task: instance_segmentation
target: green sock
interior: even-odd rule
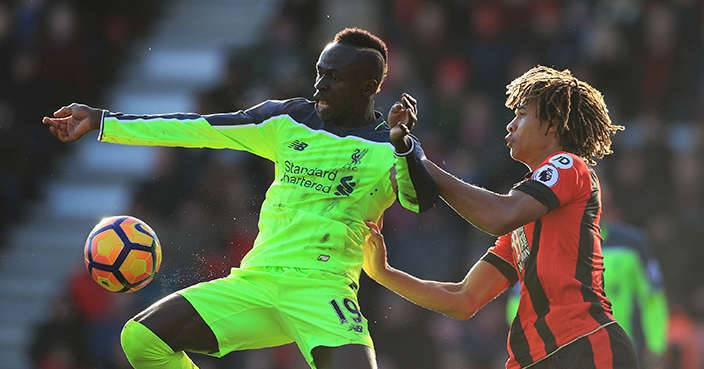
[[[130,319],[125,325],[122,331],[121,338],[122,347],[129,361],[134,368],[139,369],[148,369],[152,368],[169,369],[198,369],[197,367],[183,351],[175,352],[155,334],[142,324]]]

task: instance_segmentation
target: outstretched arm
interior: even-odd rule
[[[468,221],[481,230],[494,235],[502,235],[539,218],[547,213],[547,207],[531,196],[523,192],[514,190],[506,195],[501,195],[464,182],[423,157],[423,161],[436,183],[439,194],[447,204]],[[390,136],[397,153],[408,152],[412,147],[412,140],[410,132],[417,121],[417,101],[411,96],[404,92],[401,102],[397,102],[391,109],[388,116],[389,125],[391,129]]]
[[[366,240],[364,248],[364,259],[363,270],[374,280],[403,297],[420,306],[460,320],[466,320],[470,318],[480,309],[489,302],[494,299],[509,287],[510,283],[498,269],[489,263],[484,261],[477,262],[468,273],[462,282],[457,283],[422,280],[390,266],[387,261],[384,239],[377,224],[369,221],[365,222],[370,229],[370,234]]]
[[[446,203],[465,219],[479,229],[494,235],[502,235],[540,218],[548,212],[548,208],[533,197],[519,190],[511,190],[508,194],[503,195],[469,184],[440,168],[428,159],[423,161],[436,182],[440,195]]]
[[[44,117],[42,122],[48,125],[51,133],[62,141],[67,142],[74,141],[80,138],[92,130],[99,129],[101,122],[103,112],[99,109],[93,108],[82,104],[72,103],[71,105],[63,107],[54,113],[54,118]]]

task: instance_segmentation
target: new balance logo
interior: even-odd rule
[[[358,333],[363,333],[364,331],[364,330],[363,326],[359,325],[351,324],[348,329],[348,331],[354,331]]]
[[[298,151],[303,151],[308,145],[307,143],[296,140],[292,142],[288,147]]]

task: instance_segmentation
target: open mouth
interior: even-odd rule
[[[321,100],[316,101],[315,107],[318,112],[325,110],[329,108],[329,104],[325,101]]]

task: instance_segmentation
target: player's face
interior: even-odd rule
[[[326,121],[333,121],[338,124],[354,123],[354,119],[364,116],[369,100],[364,94],[364,86],[365,78],[359,65],[355,62],[359,51],[352,46],[336,43],[332,43],[327,46],[321,54],[316,66],[317,73],[315,85],[316,92],[314,95],[316,112],[320,119]]]
[[[515,108],[515,117],[507,126],[508,133],[505,137],[512,158],[525,164],[534,169],[534,165],[538,165],[545,158],[546,152],[554,150],[554,146],[556,139],[554,132],[554,127],[548,128],[548,122],[541,122],[536,113],[536,104],[534,101],[522,106]]]

